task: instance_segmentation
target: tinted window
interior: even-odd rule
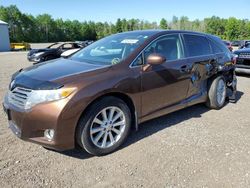
[[[248,43],[244,46],[247,48],[250,48],[250,43]]]
[[[62,46],[62,43],[55,43],[51,45],[46,48],[50,48],[54,49],[58,48]]]
[[[231,53],[228,48],[227,48],[219,37],[214,37],[208,36],[209,40],[210,41],[212,41],[210,44],[212,44],[213,41],[213,43],[214,44],[219,48],[220,48],[220,52],[221,50],[223,54],[224,52],[224,57],[226,57],[230,59],[231,59]],[[214,51],[216,50],[214,49],[213,49]]]
[[[142,53],[140,56],[139,54],[139,58],[138,56],[133,63],[133,66],[138,66],[143,65],[143,58]]]
[[[211,54],[211,51],[208,40],[205,37],[196,35],[191,35],[185,34],[184,37],[185,43],[188,51],[188,55],[191,56],[195,56],[206,55]]]
[[[210,39],[213,41],[216,45],[217,43],[217,45],[224,53],[228,54],[229,53],[230,54],[231,53],[227,47],[227,46],[224,45],[221,39],[217,37],[214,37]]]
[[[216,42],[212,40],[209,40],[210,42],[211,47],[213,52],[216,53],[222,53],[223,51],[223,49],[219,46],[221,45]]]
[[[183,53],[181,41],[179,37],[179,35],[170,35],[162,37],[154,42],[148,47],[146,49],[144,52],[144,59],[147,59],[148,56],[153,53],[158,53],[164,56],[168,60],[176,60],[182,58],[183,58]]]
[[[232,44],[232,46],[237,46],[237,48],[240,44],[240,41],[233,41]]]

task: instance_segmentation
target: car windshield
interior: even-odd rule
[[[61,43],[55,43],[47,47],[48,48],[54,49],[59,47],[63,44]]]
[[[127,58],[130,54],[142,44],[149,36],[147,35],[136,33],[120,33],[122,34],[118,34],[110,36],[93,43],[85,48],[81,50],[69,58],[76,61],[83,62],[100,65],[113,65],[119,63],[123,60]]]
[[[232,46],[239,46],[240,45],[240,41],[233,41],[232,44]]]
[[[245,48],[250,48],[250,42],[248,43],[246,43]]]

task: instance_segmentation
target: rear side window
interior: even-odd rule
[[[227,47],[225,44],[224,46],[224,44],[220,38],[215,37],[213,38],[209,38],[219,49],[220,47],[220,53],[222,51],[224,53],[229,57],[231,57],[231,53]],[[212,50],[215,51],[215,49]],[[210,43],[211,45],[211,42]]]
[[[212,40],[209,40],[211,47],[213,51],[213,52],[217,54],[218,53],[222,53],[223,51],[220,45],[216,42]]]
[[[223,51],[223,50],[220,44],[219,45],[216,41],[210,40],[209,40],[212,50],[214,53],[222,53]]]
[[[208,41],[205,37],[201,36],[195,35],[184,34],[184,38],[188,53],[187,55],[190,57],[192,56],[196,56],[207,55],[211,54],[211,51],[210,46]]]

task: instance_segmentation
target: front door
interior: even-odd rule
[[[153,42],[149,47],[145,49],[144,54],[144,64],[147,64],[146,60],[149,55],[153,53],[158,53],[166,57],[166,62],[160,65],[153,65],[146,70],[142,70],[141,74],[142,94],[142,117],[155,113],[168,107],[176,105],[186,99],[189,83],[190,85],[190,67],[188,63],[188,60],[184,58],[184,52],[181,37],[177,34],[171,34],[162,37]]]

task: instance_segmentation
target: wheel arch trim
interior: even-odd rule
[[[135,103],[129,95],[119,92],[113,91],[115,92],[110,92],[99,95],[94,98],[94,99],[90,101],[82,111],[79,117],[76,125],[75,126],[75,133],[76,135],[77,126],[81,118],[86,112],[90,107],[91,106],[99,100],[106,97],[115,97],[120,99],[125,102],[130,110],[132,118],[132,128],[134,128],[137,132],[138,128],[138,113],[136,108]]]

